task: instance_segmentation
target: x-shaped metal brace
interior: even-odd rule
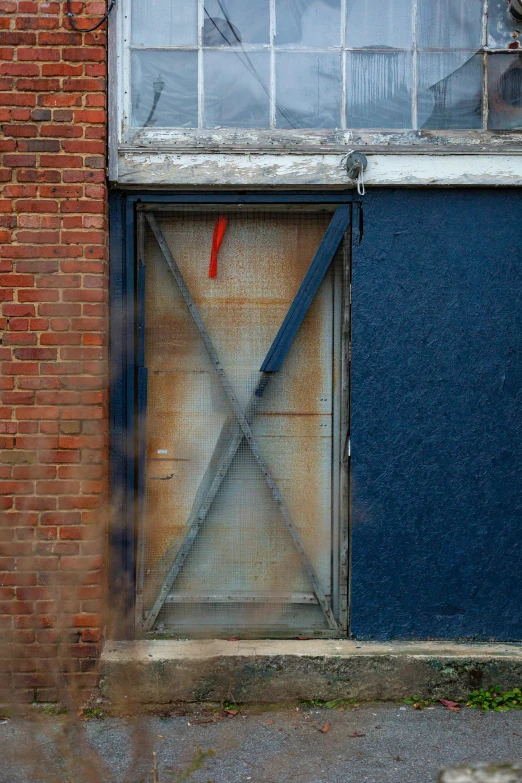
[[[147,214],[147,220],[190,313],[231,406],[233,413],[225,422],[198,490],[187,523],[187,532],[181,547],[176,551],[173,544],[164,557],[168,560],[174,558],[152,607],[143,620],[142,630],[146,632],[151,630],[179,572],[206,517],[243,438],[247,441],[297,550],[318,602],[331,629],[338,632],[339,627],[316,573],[303,545],[302,540],[274,478],[263,455],[251,426],[258,405],[272,373],[278,371],[287,353],[349,225],[350,219],[349,206],[338,207],[282,325],[263,362],[259,381],[245,411],[239,402],[175,259],[153,214]]]

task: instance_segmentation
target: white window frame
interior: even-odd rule
[[[369,159],[366,181],[368,185],[522,185],[522,132],[479,130],[419,131],[290,130],[210,129],[130,129],[130,64],[131,0],[118,0],[109,21],[109,179],[116,183],[133,185],[234,186],[321,186],[346,187],[350,185],[341,162],[347,151],[354,149],[363,151]],[[486,52],[486,29],[484,24],[484,52]]]

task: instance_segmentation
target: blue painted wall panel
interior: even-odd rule
[[[364,197],[364,237],[360,246],[355,236],[353,260],[352,441],[352,633],[358,638],[468,638],[510,640],[522,638],[522,196],[519,190],[373,190]]]

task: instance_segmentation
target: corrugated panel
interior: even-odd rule
[[[313,596],[312,587],[271,494],[248,445],[243,441],[157,621],[157,629],[193,633],[234,629],[247,633],[269,628],[327,628],[324,617]],[[145,360],[148,370],[144,609],[151,607],[172,560],[172,544],[183,540],[194,499],[225,422],[232,412],[200,337],[157,243],[151,235],[146,242],[146,327]],[[328,226],[331,214],[306,212],[231,212],[219,259],[217,279],[207,278],[211,242],[217,215],[214,211],[163,213],[157,219],[240,402],[245,409],[259,377],[259,369]],[[252,427],[327,596],[332,591],[332,459],[333,363],[332,274],[328,275],[310,309],[281,371],[272,377]],[[310,598],[294,604],[297,592]],[[201,601],[201,596],[215,596],[215,602]]]

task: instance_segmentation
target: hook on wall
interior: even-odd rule
[[[353,182],[357,184],[357,190],[359,195],[364,195],[365,191],[364,180],[364,172],[367,168],[368,162],[366,156],[360,152],[352,150],[342,159],[341,163],[345,168],[347,175]]]

